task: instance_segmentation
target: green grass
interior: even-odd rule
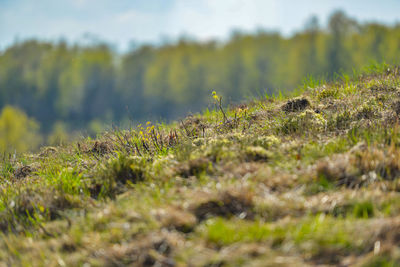
[[[225,103],[171,124],[149,123],[126,130],[109,131],[95,139],[83,139],[73,144],[52,148],[44,148],[37,154],[3,156],[0,165],[0,265],[33,266],[51,265],[77,266],[87,264],[94,266],[154,265],[201,266],[209,265],[244,266],[309,265],[396,266],[399,262],[400,197],[400,134],[398,122],[399,111],[400,71],[398,67],[383,65],[356,72],[353,76],[341,75],[334,81],[328,82],[309,77],[293,99],[289,94],[253,100],[245,104],[229,107]]]
[[[203,226],[200,226],[199,235],[203,237],[209,242],[215,244],[220,247],[231,245],[237,243],[266,242],[275,249],[281,249],[285,244],[290,243],[298,247],[301,252],[310,252],[316,254],[320,251],[330,247],[349,252],[358,250],[360,240],[355,231],[351,220],[345,221],[342,219],[335,219],[322,214],[302,219],[304,220],[282,225],[277,225],[265,223],[258,221],[251,222],[245,221],[230,221],[219,218],[207,221]]]

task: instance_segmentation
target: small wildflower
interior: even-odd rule
[[[212,97],[217,101],[219,101],[220,98],[214,90],[212,93]]]

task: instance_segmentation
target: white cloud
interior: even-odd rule
[[[232,28],[238,28],[248,30],[254,30],[257,26],[266,25],[277,25],[276,1],[272,0],[256,0],[252,1],[238,0],[226,0],[222,1],[210,0],[205,0],[198,4],[198,1],[176,0],[170,16],[170,25],[174,32],[174,34],[178,34],[182,32],[194,32],[198,37],[207,39],[214,37],[226,36]]]

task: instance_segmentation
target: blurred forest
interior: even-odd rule
[[[173,44],[157,45],[144,45],[122,55],[114,52],[109,46],[101,43],[90,45],[70,45],[62,41],[56,43],[33,40],[16,43],[0,53],[0,151],[22,151],[35,148],[39,143],[56,144],[68,139],[69,133],[82,129],[91,136],[103,128],[105,124],[137,123],[154,118],[168,120],[204,109],[210,102],[210,96],[213,89],[222,95],[225,103],[239,102],[250,96],[271,95],[279,91],[292,90],[308,75],[329,79],[334,73],[345,72],[375,62],[398,63],[400,58],[400,24],[391,26],[372,23],[359,23],[342,12],[332,13],[327,28],[321,28],[316,17],[310,18],[303,30],[289,37],[284,37],[279,32],[260,31],[250,34],[235,32],[228,42],[200,42],[182,39]],[[10,132],[21,132],[17,137]]]

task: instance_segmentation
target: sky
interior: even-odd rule
[[[119,51],[127,50],[134,43],[158,43],[163,40],[173,40],[183,35],[192,37],[198,40],[223,39],[228,38],[233,29],[239,29],[245,31],[254,31],[258,29],[278,30],[287,36],[302,29],[307,19],[312,15],[316,15],[324,26],[330,14],[335,10],[341,9],[350,16],[360,21],[371,21],[392,24],[400,21],[400,0],[382,0],[378,1],[366,0],[0,0],[0,51],[13,44],[16,40],[20,41],[32,38],[55,41],[62,39],[73,42],[97,39],[104,41],[112,45]]]

